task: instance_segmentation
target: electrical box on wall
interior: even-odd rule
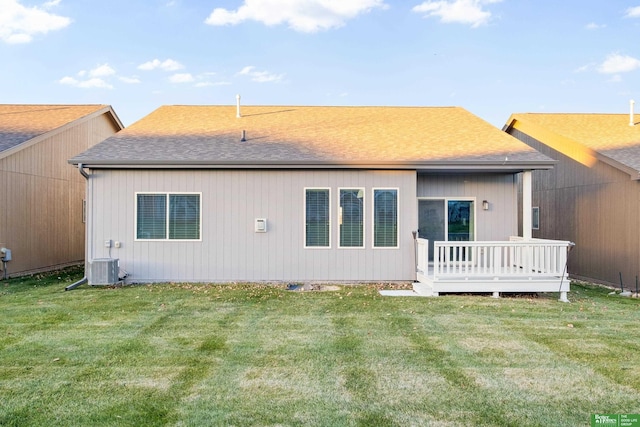
[[[255,232],[258,233],[263,233],[267,232],[267,219],[265,218],[256,218],[255,221]]]

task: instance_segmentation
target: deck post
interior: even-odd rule
[[[560,294],[559,301],[562,302],[569,303],[569,301],[567,297],[567,292],[565,291],[561,291]]]
[[[523,210],[522,214],[523,222],[523,226],[522,235],[524,240],[530,240],[532,237],[532,172],[529,170],[523,172],[522,180],[523,184]]]

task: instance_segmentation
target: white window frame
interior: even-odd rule
[[[400,187],[372,187],[371,192],[371,239],[371,244],[373,249],[398,249],[400,246],[401,236],[400,229],[401,231],[400,210],[401,203]],[[397,195],[396,202],[397,228],[396,233],[396,246],[375,246],[375,192],[380,190],[384,191],[395,190]]]
[[[449,241],[448,239],[449,221],[448,202],[452,201],[473,202],[473,217],[474,221],[473,234],[473,241],[477,241],[477,220],[478,218],[477,213],[478,205],[477,201],[477,197],[457,197],[454,196],[450,197],[418,197],[418,200],[443,200],[445,203],[444,219],[445,221],[445,241]],[[419,215],[419,212],[416,213]]]
[[[134,241],[145,242],[161,241],[162,242],[201,242],[203,233],[202,212],[202,192],[197,192],[175,191],[170,192],[150,191],[140,191],[134,193]],[[199,195],[199,216],[198,220],[200,226],[198,239],[169,239],[170,219],[170,209],[169,196],[171,195]],[[138,217],[137,213],[138,209],[138,195],[165,195],[167,198],[165,239],[143,239],[137,237],[137,225]]]
[[[338,238],[338,248],[345,249],[362,249],[366,247],[366,237],[365,239],[366,231],[366,202],[365,198],[366,192],[364,187],[351,186],[353,187],[338,187],[337,196],[337,206],[338,210],[337,214],[338,216],[337,220]],[[362,192],[363,201],[362,202],[362,246],[341,246],[341,230],[340,226],[342,225],[342,209],[340,201],[341,194],[341,190],[357,190]]]
[[[540,210],[539,206],[535,206],[533,207],[532,208],[532,230],[539,230],[540,228]]]
[[[331,249],[332,245],[332,228],[333,224],[332,217],[332,204],[331,187],[303,187],[303,219],[302,223],[303,231],[302,235],[303,241],[303,247],[306,249],[318,249],[322,250]],[[307,232],[306,225],[307,221],[306,212],[307,211],[306,207],[307,203],[306,202],[307,190],[328,190],[328,203],[329,201],[328,212],[329,227],[328,234],[328,246],[307,246]]]

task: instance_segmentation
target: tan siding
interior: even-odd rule
[[[111,256],[121,259],[121,267],[131,274],[131,281],[167,281],[174,280],[197,281],[327,281],[414,280],[413,242],[410,234],[416,223],[416,172],[406,171],[169,171],[99,171],[91,177],[92,195],[92,258],[109,257],[109,251],[102,246],[105,239],[122,241],[122,249],[112,249]],[[202,192],[202,242],[153,242],[135,241],[134,218],[135,192]],[[400,249],[373,249],[371,233],[371,193],[373,187],[396,187],[400,189]],[[365,187],[365,249],[338,249],[337,205],[338,187]],[[305,187],[331,187],[331,249],[304,249],[304,221],[303,212]],[[268,233],[254,233],[254,218],[265,217],[268,221]]]
[[[0,173],[3,187],[0,191],[3,218],[0,222],[0,240],[12,249],[13,260],[8,265],[9,274],[16,274],[53,268],[58,266],[81,262],[84,258],[84,225],[82,221],[82,201],[85,196],[85,181],[75,168],[66,163],[68,159],[115,133],[116,129],[112,121],[105,114],[93,119],[85,121],[45,138],[41,141],[0,160]]]
[[[597,161],[592,167],[585,166],[554,150],[521,132],[512,129],[511,133],[519,139],[559,162],[552,171],[533,171],[533,205],[540,206],[541,228],[534,232],[534,237],[570,240],[577,244],[569,256],[569,272],[573,275],[597,281],[615,284],[619,284],[619,272],[623,275],[624,283],[635,286],[635,277],[640,271],[640,230],[638,216],[640,205],[638,198],[638,182],[630,179],[629,175],[601,161]]]
[[[453,175],[449,174],[435,175],[418,175],[418,197],[450,197],[471,198],[476,200],[476,240],[507,240],[509,236],[518,235],[517,224],[517,207],[516,203],[517,195],[514,175],[507,174]],[[482,210],[482,200],[487,200],[490,204],[490,209],[486,211]]]

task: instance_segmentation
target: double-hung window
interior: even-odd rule
[[[360,248],[364,247],[364,189],[359,188],[353,189],[339,189],[339,208],[338,217],[340,237],[339,242],[339,247],[355,247]]]
[[[201,193],[136,193],[136,240],[201,240]]]
[[[398,189],[381,189],[373,189],[373,247],[398,247]]]
[[[326,248],[330,247],[330,188],[305,188],[305,247],[319,247]]]

